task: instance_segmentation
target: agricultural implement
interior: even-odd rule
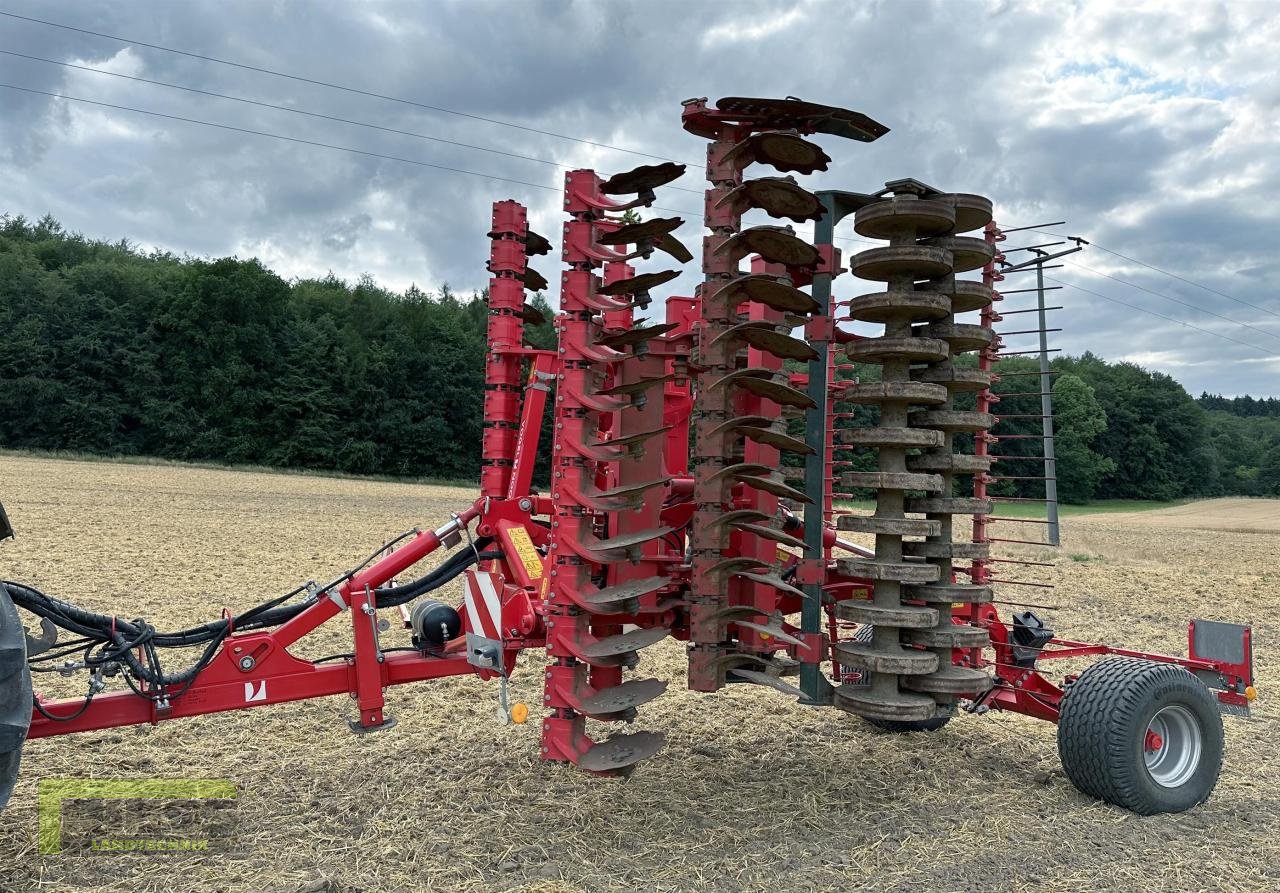
[[[529,228],[525,207],[509,199],[493,205],[480,495],[434,530],[412,530],[327,584],[308,583],[250,610],[177,632],[80,608],[17,582],[0,585],[0,805],[12,791],[23,741],[340,694],[354,698],[358,734],[388,728],[384,697],[389,686],[466,673],[496,681],[503,721],[525,722],[529,709],[507,701],[506,683],[524,649],[545,653],[540,756],[603,775],[626,775],[663,747],[658,732],[613,732],[662,695],[668,683],[636,674],[646,649],[670,637],[687,643],[689,689],[712,693],[730,684],[767,687],[808,706],[836,706],[889,733],[936,730],[960,712],[1010,711],[1055,722],[1065,772],[1083,792],[1141,813],[1184,810],[1208,798],[1221,771],[1222,712],[1247,714],[1253,694],[1249,627],[1197,620],[1189,626],[1189,657],[1164,656],[1062,638],[1030,609],[1001,616],[1009,579],[993,576],[993,546],[992,525],[1019,521],[992,513],[997,407],[1000,232],[989,200],[904,178],[871,193],[805,190],[795,178],[827,169],[830,158],[811,136],[873,142],[888,129],[860,113],[796,100],[731,98],[684,103],[683,127],[707,141],[701,284],[692,297],[666,297],[662,322],[641,318],[693,254],[676,236],[681,218],[635,218],[686,167],[667,162],[605,177],[586,169],[566,174],[556,349],[526,347],[524,327],[539,318],[526,296],[549,285],[528,263],[553,247]],[[351,623],[351,653],[311,662],[290,652],[300,639],[341,614]],[[86,696],[52,701],[32,691],[33,671],[88,675]],[[546,413],[552,434],[549,487],[534,489],[535,458]],[[849,218],[858,236],[879,243],[842,261],[834,227]],[[1052,659],[1109,656],[1056,683],[1041,669]],[[873,514],[840,511],[835,481],[875,498]],[[748,213],[815,227],[811,242],[787,225],[743,225]],[[454,549],[435,569],[398,583],[428,555]],[[176,648],[195,657],[182,672],[161,666]],[[833,299],[833,282],[848,271],[849,297]],[[670,267],[638,272],[633,261],[672,260]],[[27,632],[16,608],[37,615],[40,632]],[[770,176],[745,177],[751,167],[773,168]],[[850,424],[857,405],[872,424]],[[869,549],[844,534],[875,537]],[[403,629],[394,644],[388,615]]]

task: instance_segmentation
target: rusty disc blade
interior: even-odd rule
[[[608,607],[635,600],[658,591],[673,582],[667,577],[655,576],[625,582],[582,595],[582,601],[593,606]]]
[[[751,254],[759,254],[765,261],[793,267],[808,267],[816,265],[821,257],[814,246],[798,238],[789,227],[763,225],[741,231],[722,244],[716,251],[738,259]]]
[[[711,567],[708,573],[715,574],[724,573],[742,575],[744,570],[748,568],[767,570],[770,565],[758,559],[741,556],[737,556],[721,560]]]
[[[803,126],[808,129],[866,142],[873,141],[889,132],[889,128],[861,113],[844,108],[809,102],[792,97],[782,99],[739,97],[726,97],[717,101],[717,108],[723,111],[767,118],[789,126]]]
[[[711,436],[717,436],[726,433],[737,433],[757,442],[790,451],[805,452],[809,450],[805,443],[785,433],[785,424],[782,420],[763,416],[739,416],[722,423],[712,430]]]
[[[542,275],[532,268],[527,269],[522,278],[522,282],[525,288],[532,291],[542,291],[548,288],[548,282]]]
[[[803,540],[798,539],[772,527],[746,522],[738,522],[731,524],[735,529],[794,548],[804,548],[805,544]]]
[[[744,627],[786,643],[796,645],[803,645],[803,642],[779,626],[751,621],[740,620],[735,622],[736,626]]]
[[[607,499],[630,496],[642,493],[659,486],[664,486],[669,483],[670,478],[663,478],[644,482],[620,484],[605,490],[593,490],[589,495],[599,498]]]
[[[536,232],[531,230],[526,233],[524,243],[526,256],[544,255],[550,252],[552,248],[550,241]]]
[[[738,509],[726,513],[709,522],[710,526],[734,525],[741,523],[748,523],[756,521],[767,520],[772,516],[768,514],[754,509]]]
[[[642,327],[635,327],[616,334],[608,335],[599,339],[596,343],[604,347],[616,348],[638,344],[664,334],[678,327],[678,323],[668,323]]]
[[[581,712],[590,716],[598,717],[630,710],[653,700],[665,692],[669,685],[666,681],[654,679],[627,680],[619,685],[604,689],[581,701],[577,709]]]
[[[630,549],[671,533],[676,528],[666,527],[660,527],[640,531],[630,532],[599,541],[591,547],[591,551],[609,551]],[[652,482],[640,486],[642,490],[657,485]],[[623,488],[613,488],[618,490]]]
[[[623,771],[643,760],[656,754],[665,744],[665,735],[653,732],[638,732],[632,734],[616,736],[594,745],[579,757],[577,764],[583,770],[603,773]]]
[[[603,233],[596,239],[599,244],[613,246],[617,245],[638,244],[649,241],[655,241],[675,230],[683,224],[683,219],[678,217],[656,218],[636,223],[626,224],[611,232]]]
[[[780,497],[793,499],[798,502],[811,503],[812,501],[805,493],[786,484],[780,475],[774,474],[766,476],[755,476],[747,475],[738,477],[739,482]]]
[[[618,384],[595,393],[600,396],[617,396],[632,395],[643,392],[663,383],[673,380],[676,376],[672,373],[664,376],[639,379],[634,381]]]
[[[755,684],[765,685],[786,694],[802,698],[806,696],[802,690],[767,673],[741,668],[729,669],[728,673]]]
[[[807,360],[816,359],[820,354],[806,342],[780,331],[773,323],[758,321],[748,321],[731,327],[724,331],[710,343],[714,344],[723,339],[735,339],[743,342],[752,347],[782,359]]]
[[[816,404],[811,397],[786,383],[786,376],[780,373],[776,374],[751,368],[737,371],[723,377],[715,386],[738,387],[760,397],[771,400],[782,405],[794,406],[803,409],[813,408]]]
[[[652,430],[604,440],[597,442],[596,446],[605,447],[626,447],[645,442],[653,437],[660,435],[672,430],[673,426],[668,425]]]
[[[651,628],[643,628],[620,634],[602,638],[582,649],[582,654],[587,658],[607,658],[614,657],[643,649],[663,640],[669,636],[670,630],[664,627],[655,627]]]
[[[774,218],[788,218],[796,222],[802,222],[820,219],[824,212],[822,204],[814,194],[804,189],[791,177],[764,177],[747,181],[730,191],[718,204],[730,204],[742,211],[751,208],[761,209]]]
[[[668,270],[659,272],[643,273],[627,279],[619,280],[609,284],[602,285],[597,289],[597,293],[612,297],[639,294],[678,278],[680,274],[680,270]]]
[[[772,587],[782,592],[804,597],[803,591],[785,581],[778,576],[771,574],[762,574],[743,571],[735,575],[751,581]]]
[[[751,135],[731,148],[725,157],[729,160],[747,158],[749,163],[761,163],[769,165],[781,172],[794,172],[804,175],[827,170],[831,160],[830,156],[817,144],[803,138],[798,131],[785,129],[759,132]]]
[[[532,325],[539,325],[543,324],[547,321],[545,315],[533,305],[526,303],[522,307],[518,317],[523,321]]]
[[[764,274],[753,274],[735,279],[720,288],[709,300],[726,299],[734,306],[750,301],[762,304],[776,310],[809,313],[819,309],[819,303],[806,293],[775,276]]]
[[[601,184],[600,191],[607,195],[618,195],[638,193],[655,189],[674,181],[685,173],[686,165],[670,162],[655,165],[642,165],[628,171],[612,175]]]
[[[668,234],[658,239],[655,246],[682,263],[688,263],[693,259],[693,255],[687,248],[687,247],[672,235]]]

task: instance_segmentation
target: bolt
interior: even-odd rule
[[[245,656],[240,659],[239,664],[240,668],[244,671],[247,671],[253,669],[256,663],[252,656]],[[235,649],[238,651],[241,649]]]

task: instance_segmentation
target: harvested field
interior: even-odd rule
[[[637,727],[667,731],[670,745],[626,782],[596,779],[536,761],[537,724],[503,728],[492,720],[497,689],[469,678],[393,688],[387,698],[397,729],[357,739],[346,729],[349,701],[339,698],[29,743],[20,787],[0,821],[0,890],[185,891],[594,891],[1097,890],[1273,891],[1280,888],[1280,732],[1274,698],[1280,695],[1273,643],[1280,640],[1280,556],[1274,535],[1280,503],[1221,499],[1159,512],[1068,517],[1057,566],[1041,575],[1059,588],[1027,601],[1053,600],[1050,620],[1067,635],[1183,653],[1188,616],[1254,622],[1261,698],[1253,719],[1227,721],[1227,757],[1218,791],[1208,804],[1187,814],[1140,818],[1081,796],[1061,774],[1052,727],[1013,715],[963,716],[936,734],[899,737],[873,732],[851,715],[804,708],[769,690],[740,687],[710,697],[683,691],[684,654],[674,641],[643,652],[641,669],[673,682],[670,692],[642,711]],[[0,546],[0,573],[94,608],[145,616],[162,627],[191,625],[340,570],[406,527],[435,524],[473,495],[466,489],[198,469],[0,457],[0,493],[20,536]],[[106,778],[207,777],[231,779],[239,788],[237,814],[243,852],[233,855],[42,857],[36,853],[36,782],[54,776]],[[535,706],[540,700],[539,656],[527,654],[515,682],[515,696]],[[328,636],[298,651],[312,657],[344,649],[340,620]]]
[[[1169,528],[1246,533],[1263,533],[1280,534],[1280,499],[1220,498],[1189,503],[1155,511],[1118,514],[1112,516],[1117,522],[1140,526],[1144,524],[1153,528]]]

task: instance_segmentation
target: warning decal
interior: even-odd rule
[[[532,542],[528,532],[524,527],[513,526],[507,529],[507,534],[521,561],[528,576],[531,580],[537,580],[543,578],[543,564],[541,556]]]

